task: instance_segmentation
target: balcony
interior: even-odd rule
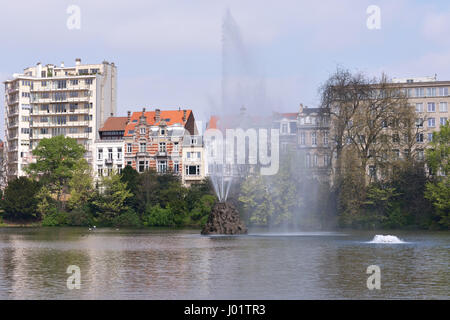
[[[156,151],[156,156],[159,157],[167,157],[168,155],[169,154],[165,151],[158,151],[157,153]]]
[[[112,165],[113,163],[113,159],[112,158],[109,158],[105,159],[105,164],[108,165]]]

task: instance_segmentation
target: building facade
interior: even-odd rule
[[[7,174],[9,179],[24,175],[24,168],[33,161],[31,152],[38,144],[41,139],[62,135],[75,139],[86,148],[86,159],[93,166],[93,145],[98,136],[99,129],[107,118],[116,113],[116,89],[117,69],[114,63],[104,62],[100,64],[81,64],[81,59],[77,59],[74,67],[65,67],[63,62],[59,67],[49,64],[44,66],[40,63],[33,67],[26,68],[23,73],[13,75],[12,79],[4,82],[5,88],[5,152],[7,164]]]

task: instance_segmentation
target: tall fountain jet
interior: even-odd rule
[[[201,234],[243,234],[248,233],[244,223],[240,219],[239,213],[233,205],[227,201],[233,179],[233,175],[236,174],[235,165],[231,159],[227,159],[226,150],[224,139],[219,138],[209,142],[206,146],[208,157],[208,163],[209,173],[218,201],[214,207]],[[224,19],[222,29],[222,101],[221,105],[222,109],[219,114],[223,117],[226,112],[233,112],[238,104],[236,99],[239,95],[234,94],[236,87],[242,86],[238,80],[241,75],[239,70],[246,69],[248,65],[244,48],[239,30],[229,10],[227,10]],[[227,125],[218,128],[224,133]]]

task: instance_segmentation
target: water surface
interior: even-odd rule
[[[132,230],[98,229],[90,232],[87,228],[2,228],[0,232],[0,299],[448,299],[450,295],[450,274],[449,270],[450,248],[450,232],[410,232],[298,232],[286,233],[255,230],[247,236],[199,236],[199,230],[179,230],[157,229]],[[381,270],[381,290],[368,290],[366,285],[367,277],[366,270],[369,265],[378,265]],[[66,272],[68,265],[78,265],[81,271],[81,289],[67,290],[66,281],[69,276]],[[375,244],[370,242],[376,234],[390,234],[398,236],[405,243],[393,244]]]

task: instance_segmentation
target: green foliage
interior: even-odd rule
[[[72,210],[67,213],[67,224],[71,226],[90,226],[95,225],[97,224],[92,213],[91,213],[89,208],[87,204],[83,206],[77,206]]]
[[[70,197],[68,201],[68,205],[69,209],[79,208],[87,204],[94,192],[93,184],[93,180],[89,166],[89,165],[85,159],[80,159],[74,166],[73,174],[69,181]]]
[[[116,217],[128,210],[128,206],[126,204],[126,200],[132,196],[132,193],[127,188],[127,184],[121,181],[120,176],[116,174],[112,174],[111,176],[102,178],[100,190],[95,197],[92,203],[101,224],[107,225],[111,225]]]
[[[141,222],[138,214],[132,209],[128,209],[127,211],[114,218],[113,225],[117,227],[139,227],[141,226]]]
[[[441,126],[439,132],[434,133],[433,140],[431,144],[431,149],[428,149],[426,153],[427,157],[427,163],[434,175],[432,181],[427,183],[425,195],[432,203],[435,209],[435,214],[440,225],[445,228],[450,229],[450,146],[450,125],[448,121],[445,126]]]
[[[258,225],[266,225],[269,223],[274,211],[274,205],[273,207],[271,196],[268,191],[268,188],[264,181],[262,176],[258,174],[252,174],[241,184],[241,192],[238,200],[241,202],[243,210],[247,216],[250,223]]]
[[[39,192],[40,188],[38,183],[26,177],[20,177],[17,179],[10,181],[5,189],[3,198],[1,202],[1,206],[4,211],[3,216],[6,220],[25,221],[36,221],[40,219],[42,215],[38,211],[38,200],[37,196]]]
[[[174,215],[170,207],[166,208],[163,208],[158,204],[154,206],[148,207],[145,213],[144,220],[144,226],[171,226],[175,225]]]
[[[54,208],[48,212],[44,217],[42,221],[42,225],[45,226],[62,226],[67,224],[67,213],[63,211],[59,211],[55,208]]]
[[[77,165],[85,152],[84,146],[79,145],[75,139],[60,135],[47,139],[42,139],[37,146],[32,152],[37,159],[36,163],[32,163],[25,169],[33,178],[38,178],[41,183],[47,186],[52,193],[56,193],[58,202],[61,205],[60,201],[63,189],[68,187],[68,182],[72,177]]]

